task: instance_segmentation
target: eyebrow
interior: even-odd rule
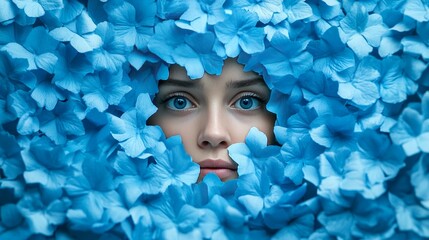
[[[250,79],[235,81],[231,81],[226,84],[227,88],[240,88],[254,85],[263,84],[264,84],[262,77],[259,77]]]
[[[165,85],[178,86],[188,88],[195,88],[199,89],[203,88],[199,81],[191,80],[181,80],[169,78],[168,80],[163,81],[159,81],[159,85]],[[234,88],[234,89],[246,87],[255,85],[264,84],[264,81],[262,77],[258,77],[256,78],[247,79],[243,80],[233,81],[232,80],[226,83],[226,87],[229,88]]]
[[[199,84],[199,81],[189,80],[181,80],[173,79],[169,78],[168,80],[159,81],[159,85],[167,85],[178,86],[188,88],[198,88],[198,89],[202,88],[201,84]]]

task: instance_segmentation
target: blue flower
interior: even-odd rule
[[[76,94],[79,92],[85,75],[94,71],[93,67],[86,57],[77,53],[74,49],[68,46],[61,45],[58,49],[60,56],[58,59],[54,72],[54,77],[53,75],[52,81],[55,85],[61,88],[69,91]]]
[[[149,208],[151,216],[155,226],[159,226],[158,231],[158,235],[155,235],[155,238],[166,239],[182,239],[186,238],[197,239],[202,239],[201,229],[197,227],[204,216],[204,210],[193,207],[187,196],[187,192],[188,188],[181,188],[177,186],[170,186],[164,194],[151,202]]]
[[[16,120],[16,116],[9,112],[7,108],[7,104],[5,100],[0,99],[0,124],[1,124],[13,121],[15,118]]]
[[[78,1],[69,0],[67,1],[62,1],[63,6],[62,7],[48,12],[50,18],[52,14],[56,19],[54,20],[51,20],[53,24],[57,23],[55,20],[57,20],[61,22],[61,23],[65,23],[69,24],[72,21],[76,19],[80,14],[86,10],[84,4]],[[50,23],[45,23],[48,24]]]
[[[204,209],[208,209],[212,211],[206,211],[203,219],[202,217],[202,222],[200,223],[201,229],[203,233],[203,237],[209,239],[240,239],[245,236],[248,230],[248,226],[246,224],[246,217],[239,208],[234,207],[231,203],[219,195],[214,195],[210,200],[204,207]]]
[[[318,190],[318,195],[338,204],[338,205],[345,206],[349,205],[347,197],[348,193],[353,194],[357,192],[362,192],[365,188],[365,175],[363,163],[360,163],[358,156],[347,148],[341,148],[333,152],[326,152],[320,155],[320,166],[319,170],[321,181]]]
[[[427,188],[428,190],[429,184],[428,172],[429,166],[429,155],[427,154],[422,154],[420,158],[413,168],[410,175],[411,179],[411,183],[415,190],[415,194],[420,200],[422,205],[426,207],[429,211],[429,198],[426,193]]]
[[[0,148],[0,169],[1,171],[7,179],[15,179],[19,176],[24,172],[24,166],[22,158],[20,153],[21,149],[15,137],[12,135],[4,131],[0,131],[0,142],[3,144]]]
[[[185,35],[189,33],[188,31],[178,28],[173,20],[169,20],[156,24],[155,29],[155,34],[151,38],[148,44],[148,49],[153,53],[166,62],[170,64],[175,63],[173,56],[175,49],[184,43],[184,39]]]
[[[257,218],[258,216],[264,208],[269,208],[278,203],[283,193],[282,189],[279,186],[271,184],[267,175],[263,174],[246,174],[248,175],[240,176],[238,181],[236,193],[237,199],[245,208],[248,214],[254,218]]]
[[[234,198],[235,191],[237,187],[237,180],[230,180],[223,183],[217,175],[213,173],[208,173],[202,180],[202,181],[197,184],[192,184],[194,195],[194,206],[198,207],[202,207],[209,203],[210,200],[217,195],[219,195],[224,198],[229,202],[234,202],[235,196]]]
[[[424,60],[428,60],[429,58],[429,43],[427,39],[428,39],[429,35],[428,33],[429,29],[429,21],[422,23],[418,23],[417,25],[416,32],[417,30],[417,35],[408,36],[404,37],[401,41],[402,46],[403,44],[404,52],[409,53],[413,55],[421,56]]]
[[[132,206],[142,194],[150,195],[154,195],[164,190],[163,187],[164,184],[163,179],[154,174],[153,168],[155,163],[150,163],[153,158],[152,156],[147,159],[131,158],[127,156],[123,151],[119,151],[114,159],[113,167],[120,175],[114,180],[117,182],[119,190],[123,191],[123,195],[126,201],[127,201],[127,205]]]
[[[366,129],[373,129],[373,130],[381,128],[386,119],[386,118],[382,113],[385,108],[384,109],[384,104],[381,103],[383,102],[378,101],[377,102],[367,109],[366,109],[362,111],[358,111],[354,113],[356,117],[357,120],[355,128],[355,132],[361,132],[365,130]]]
[[[376,100],[380,97],[378,87],[376,83],[380,76],[380,64],[378,60],[371,56],[367,56],[362,59],[356,67],[356,69],[350,68],[339,74],[335,77],[333,79],[339,82],[338,89],[338,95],[344,99],[351,100],[355,104],[360,107],[364,108],[374,104]]]
[[[153,32],[153,26],[155,23],[155,18],[156,6],[154,1],[110,1],[103,6],[108,16],[109,23],[113,23],[116,37],[123,39],[126,45],[130,47],[135,46],[141,50],[145,50],[148,42]]]
[[[190,1],[188,8],[180,17],[176,22],[176,25],[181,28],[191,30],[198,33],[205,33],[208,25],[213,25],[224,20],[226,16],[223,7],[225,0],[204,0],[200,1]]]
[[[23,174],[25,180],[27,184],[31,184],[35,183],[40,184],[41,189],[47,189],[51,191],[62,191],[62,187],[66,184],[67,179],[72,176],[76,170],[72,166],[74,158],[74,153],[69,153],[65,152],[62,146],[55,145],[51,140],[44,136],[45,137],[37,137],[33,138],[28,147],[22,151],[22,156],[25,166],[25,171]]]
[[[347,39],[347,45],[354,51],[357,56],[361,58],[367,56],[372,51],[373,47],[378,47],[380,43],[381,37],[387,32],[387,28],[384,26],[382,17],[378,14],[374,13],[368,15],[368,9],[364,6],[359,3],[355,2],[347,14],[345,18],[340,21],[341,27],[345,34]]]
[[[4,23],[14,19],[17,14],[18,10],[16,6],[11,0],[7,0],[2,2],[2,8],[0,11],[0,23]]]
[[[395,56],[390,56],[392,57],[387,57],[382,60],[381,67],[380,92],[381,99],[385,102],[390,103],[398,103],[403,101],[407,98],[407,94],[409,90],[413,89],[418,90],[413,87],[415,83],[407,79],[404,73],[404,62],[400,58]],[[413,92],[409,92],[412,94]]]
[[[4,100],[9,93],[15,89],[14,84],[17,80],[19,82],[23,76],[26,76],[27,72],[28,64],[27,60],[23,59],[19,59],[13,58],[6,52],[0,51],[0,74],[2,77],[0,78],[1,84],[0,91],[0,95]],[[27,74],[31,75],[30,73]]]
[[[214,74],[219,75],[222,70],[223,63],[223,59],[220,57],[212,50],[214,46],[215,42],[215,35],[211,32],[203,34],[196,34],[196,33],[188,35],[185,38],[186,44],[180,46],[176,48],[173,54],[173,58],[179,65],[184,66],[186,70],[189,77],[193,79],[197,78],[201,78],[205,72],[210,74]]]
[[[266,23],[270,22],[272,18],[275,13],[280,13],[282,10],[282,1],[280,0],[265,0],[261,1],[253,0],[247,0],[240,4],[244,5],[244,7],[243,8],[250,12],[254,12],[258,15],[259,21],[266,24]],[[239,5],[240,3],[236,4]]]
[[[121,196],[115,190],[114,178],[110,166],[103,155],[97,157],[90,154],[86,154],[82,156],[82,168],[80,174],[68,179],[64,187],[72,202],[72,206],[67,210],[67,217],[71,224],[71,229],[80,230],[89,230],[100,233],[109,230],[116,224],[124,220],[130,213],[125,209],[121,200]]]
[[[353,145],[355,138],[354,129],[356,121],[355,117],[351,115],[340,116],[330,115],[322,115],[315,119],[311,124],[312,129],[310,131],[310,135],[313,141],[317,143],[322,146],[329,148],[335,148],[344,146],[348,147]]]
[[[315,15],[316,15],[319,22],[318,21],[316,32],[321,31],[323,32],[332,26],[329,22],[333,22],[337,24],[339,19],[340,19],[345,16],[344,15],[342,5],[340,1],[336,0],[324,0],[319,3],[319,6],[314,6],[313,4],[313,10],[317,9],[317,11],[314,11]]]
[[[266,72],[267,76],[271,77],[275,76],[284,77],[290,75],[296,78],[303,74],[307,71],[311,69],[313,60],[312,55],[305,51],[306,43],[299,40],[293,41],[284,35],[279,33],[275,33],[270,42],[271,46],[266,48],[262,53],[252,55],[251,61],[253,57],[258,59],[253,60],[263,65]]]
[[[86,76],[82,83],[81,90],[84,95],[82,98],[86,104],[90,108],[95,108],[101,112],[105,111],[110,105],[118,105],[122,99],[124,95],[130,91],[131,87],[122,82],[123,76],[122,70],[114,74],[110,74],[107,72],[100,72],[96,74]]]
[[[71,99],[66,102],[58,102],[55,108],[51,111],[44,110],[38,113],[37,116],[40,131],[44,133],[49,138],[57,144],[64,144],[67,140],[67,136],[73,135],[76,136],[82,136],[85,132],[84,128],[79,111],[80,107],[78,103]]]
[[[404,75],[406,75],[407,83],[407,95],[410,95],[415,94],[418,88],[418,84],[419,79],[424,79],[424,72],[426,69],[426,65],[424,61],[418,58],[413,57],[408,55],[404,55],[403,58],[403,62],[405,65],[403,71],[404,69]]]
[[[245,139],[245,143],[239,143],[233,144],[227,148],[230,156],[238,165],[238,173],[240,176],[250,174],[261,174],[261,169],[260,168],[268,158],[273,157],[279,154],[280,147],[274,145],[270,146],[267,146],[267,138],[265,134],[256,128],[251,128],[251,129]]]
[[[226,55],[229,57],[234,57],[238,56],[241,50],[249,54],[260,52],[264,50],[264,30],[256,26],[258,18],[255,14],[250,12],[246,12],[245,10],[237,9],[228,17],[222,22],[216,24],[214,28],[216,35],[220,41],[225,45]]]
[[[69,140],[64,147],[66,151],[71,152],[80,152],[102,154],[106,154],[111,155],[117,148],[117,142],[111,135],[108,122],[108,118],[107,114],[98,112],[97,110],[92,110],[86,113],[86,117],[84,121],[85,135],[79,136],[75,138]],[[99,144],[91,144],[96,141]]]
[[[153,104],[148,94],[142,94],[138,96],[135,107],[126,112],[119,118],[113,115],[109,115],[111,131],[112,136],[116,139],[125,151],[130,157],[141,157],[145,158],[145,151],[152,148],[159,149],[161,153],[165,147],[163,143],[159,142],[163,137],[162,131],[159,127],[153,126],[147,126],[146,123],[147,119],[156,111],[156,107]]]
[[[338,28],[334,27],[331,27],[323,33],[322,38],[318,40],[311,41],[308,45],[307,50],[313,55],[314,59],[314,64],[313,69],[317,71],[321,71],[328,77],[334,75],[335,73],[343,71],[355,65],[354,52],[350,49],[345,47],[343,42],[340,37]]]
[[[278,185],[270,181],[268,176],[265,174],[260,176],[250,175],[245,175],[238,180],[238,185],[236,193],[237,200],[245,207],[252,218],[249,219],[249,225],[255,228],[262,227],[266,227],[279,230],[272,235],[279,236],[308,236],[313,228],[313,222],[314,216],[310,215],[311,210],[304,204],[300,204],[304,195],[307,191],[306,183],[298,187],[287,185]],[[270,169],[268,168],[264,169],[268,174],[280,166],[278,165]],[[305,219],[306,221],[301,221]]]
[[[300,239],[304,238],[304,239],[308,238],[311,234],[314,228],[314,215],[310,214],[305,214],[294,216],[294,211],[298,212],[301,214],[300,210],[295,209],[291,208],[287,211],[283,211],[276,209],[272,210],[272,215],[277,223],[282,225],[283,227],[276,232],[275,231],[269,239]]]
[[[305,135],[301,137],[291,135],[283,144],[281,148],[281,153],[286,162],[284,169],[285,175],[293,181],[297,185],[301,184],[304,179],[312,183],[317,186],[319,182],[319,177],[317,171],[318,164],[316,159],[320,154],[324,152],[325,148],[319,145],[312,141],[309,135]]]
[[[172,19],[176,20],[189,8],[189,4],[191,4],[187,1],[183,1],[167,0],[160,0],[158,1],[157,2],[157,11],[156,15],[160,18],[165,20],[168,19]]]
[[[146,239],[148,240],[153,238],[154,232],[154,227],[151,220],[150,221],[150,216],[148,211],[147,208],[141,208],[137,210],[140,212],[138,213],[144,213],[144,216],[137,219],[135,220],[137,221],[130,222],[128,218],[126,221],[121,222],[121,229],[124,233],[127,238],[128,239],[133,240]],[[140,205],[138,206],[142,207],[144,206]]]
[[[108,22],[102,22],[97,25],[95,32],[102,40],[103,44],[98,48],[86,53],[87,56],[91,63],[92,63],[95,70],[105,70],[111,73],[115,73],[119,71],[126,60],[125,55],[130,50],[123,40],[114,35],[114,28],[112,24]]]
[[[427,1],[421,0],[410,0],[406,2],[404,10],[404,15],[405,15],[414,19],[419,22],[427,22],[429,21],[429,17],[427,13],[429,10],[429,4]]]
[[[388,200],[385,196],[372,201],[361,197],[358,195],[349,200],[350,204],[347,206],[342,206],[325,199],[322,201],[323,211],[319,214],[318,219],[319,221],[331,235],[340,237],[345,239],[356,238],[366,238],[368,237],[382,239],[387,239],[394,236],[396,225],[394,220],[395,212],[392,208]]]
[[[50,1],[36,0],[38,1],[26,0],[13,0],[13,1],[19,9],[23,9],[25,13],[28,17],[34,17],[36,18],[45,15],[46,10],[47,11],[60,9],[64,7],[63,2],[59,0]]]
[[[403,47],[401,43],[401,39],[407,31],[415,28],[416,24],[415,20],[403,14],[403,9],[401,9],[405,1],[393,1],[388,4],[384,4],[381,8],[380,14],[383,18],[383,22],[391,29],[382,37],[378,51],[381,57],[386,57],[392,55],[397,52],[403,49]]]
[[[124,191],[125,196],[130,205],[134,203],[142,194],[153,195],[165,191],[169,185],[181,185],[185,184],[189,185],[196,182],[199,172],[199,166],[191,161],[190,157],[184,150],[180,139],[177,135],[166,140],[166,148],[161,152],[153,152],[153,156],[151,156],[146,159],[132,159],[126,156],[123,152],[119,152],[117,157],[115,158],[114,167],[121,175],[116,180],[120,186]]]
[[[287,20],[291,23],[293,23],[297,21],[306,19],[312,16],[313,15],[313,11],[310,5],[303,0],[286,0],[288,1],[283,1],[284,14],[286,14],[287,18]]]
[[[190,185],[196,182],[200,171],[199,165],[193,162],[191,158],[185,150],[181,140],[181,136],[175,136],[168,138],[165,142],[166,151],[159,152],[153,157],[156,163],[151,170],[153,171],[153,175],[160,179],[163,183],[162,190],[164,190],[171,184],[180,186],[184,184]]]
[[[405,155],[400,147],[391,143],[391,142],[387,135],[383,135],[371,130],[366,130],[359,136],[358,143],[360,159],[365,165],[364,169],[367,181],[367,186],[369,187],[378,188],[381,194],[385,187],[384,186],[385,181],[392,179],[398,174],[399,170],[405,166],[404,159],[405,161]]]
[[[418,237],[425,238],[429,237],[429,229],[428,225],[429,221],[429,212],[428,208],[421,205],[411,200],[414,198],[410,198],[409,199],[407,195],[406,198],[402,198],[393,194],[389,194],[389,200],[391,204],[394,208],[396,212],[396,219],[399,230],[405,232],[409,231],[414,232]]]
[[[55,53],[55,50],[58,43],[55,39],[48,35],[47,31],[42,27],[34,27],[31,31],[26,38],[24,43],[22,44],[15,42],[11,42],[7,44],[1,48],[2,51],[6,51],[12,58],[25,59],[27,60],[29,65],[27,70],[42,69],[49,73],[53,73],[58,58]],[[44,39],[44,41],[39,41],[39,39]]]
[[[83,10],[78,16],[64,26],[55,28],[48,33],[55,39],[62,42],[70,42],[70,45],[80,53],[84,53],[92,51],[102,46],[103,42],[102,38],[94,32],[97,27],[93,21],[89,16],[87,11]]]
[[[59,89],[55,85],[51,84],[51,78],[43,72],[38,72],[36,76],[38,80],[31,92],[31,96],[36,102],[38,106],[45,109],[50,111],[54,109],[58,101],[64,101],[66,97],[64,93]]]
[[[308,136],[311,128],[311,122],[317,118],[317,113],[313,108],[303,107],[296,113],[292,115],[288,118],[287,122],[284,127],[280,126],[275,126],[274,131],[277,141],[282,145],[290,141],[290,138],[299,138]]]
[[[0,206],[0,238],[7,239],[20,238],[25,239],[32,235],[32,232],[29,227],[25,222],[25,219],[19,211],[17,205],[9,203],[10,204],[5,204]]]
[[[31,134],[39,130],[39,122],[36,114],[37,110],[37,105],[35,101],[31,97],[29,93],[22,90],[18,90],[9,95],[8,101],[9,110],[14,116],[19,118],[17,126],[17,130],[20,134],[25,135]]]
[[[149,61],[145,62],[144,61],[144,65],[140,66],[140,69],[136,71],[130,71],[129,75],[132,81],[128,83],[132,89],[126,96],[125,94],[125,99],[131,98],[136,99],[136,97],[130,95],[146,92],[152,95],[158,92],[158,80],[166,80],[169,74],[168,67],[166,63],[159,60],[153,63]],[[132,106],[131,102],[127,101],[122,101],[121,106],[128,103]],[[128,60],[131,62],[131,59]]]
[[[299,91],[304,99],[309,102],[298,102],[294,104],[299,105],[306,105],[309,109],[314,109],[317,115],[324,115],[328,114],[345,115],[350,113],[344,105],[344,103],[338,95],[338,90],[339,86],[338,82],[334,81],[330,78],[325,77],[324,73],[318,72],[307,72],[301,76],[298,80]]]
[[[57,227],[62,224],[66,222],[66,213],[71,203],[69,199],[65,198],[56,198],[56,196],[51,196],[48,194],[41,193],[33,190],[26,193],[20,200],[17,205],[18,210],[26,220],[29,226],[30,231],[34,234],[41,234],[47,236],[53,235]]]
[[[275,89],[271,90],[270,98],[266,106],[267,110],[274,113],[277,113],[277,117],[276,121],[278,125],[283,126],[285,125],[289,116],[295,113],[294,110],[295,112],[294,106],[296,102],[292,101],[296,99],[294,99],[288,95],[281,92]]]
[[[390,135],[394,143],[402,146],[403,149],[407,156],[411,156],[420,152],[429,152],[429,121],[427,112],[428,110],[423,107],[428,105],[429,99],[429,92],[427,92],[422,96],[421,113],[417,110],[410,107],[405,108],[399,117],[397,122],[390,130]]]

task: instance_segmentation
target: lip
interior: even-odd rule
[[[236,178],[237,174],[237,166],[231,162],[226,161],[221,159],[207,159],[197,163],[200,165],[200,173],[199,180],[201,180],[209,173],[213,173],[215,174],[223,181],[234,178]]]

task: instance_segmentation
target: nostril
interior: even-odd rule
[[[201,145],[204,147],[205,147],[211,144],[207,141],[203,141],[202,143],[201,141]]]
[[[221,147],[225,148],[229,146],[228,145],[227,141],[212,141],[206,140],[201,142],[200,143],[201,147]]]

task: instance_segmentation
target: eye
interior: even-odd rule
[[[193,105],[190,100],[183,96],[174,96],[170,98],[166,101],[166,103],[167,107],[173,110],[186,110],[192,107]]]
[[[241,97],[234,103],[234,107],[243,110],[252,110],[256,109],[260,107],[262,103],[260,99],[256,97],[252,96],[245,96]]]

